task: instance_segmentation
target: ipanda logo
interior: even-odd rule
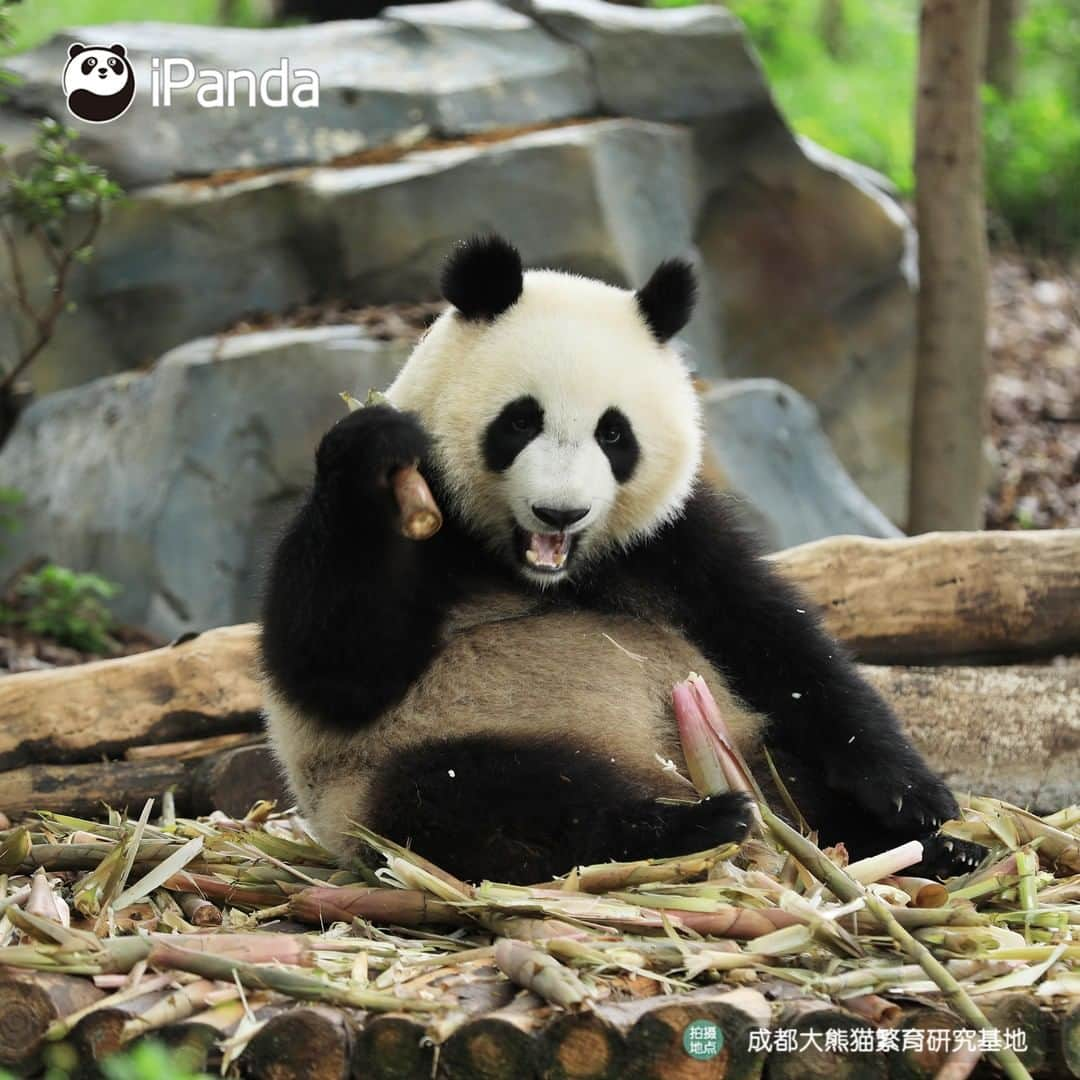
[[[90,47],[77,42],[68,47],[68,60],[63,73],[62,82],[69,112],[77,118],[89,123],[105,123],[114,120],[128,110],[135,96],[135,76],[123,45],[113,44],[107,47]]]
[[[282,58],[277,67],[266,70],[257,76],[254,71],[246,69],[221,70],[213,69],[197,69],[189,59],[177,57],[155,58],[151,60],[151,102],[154,107],[167,107],[172,104],[171,92],[192,87],[197,76],[200,81],[196,94],[197,103],[204,108],[231,108],[243,103],[254,108],[257,104],[277,108],[284,108],[291,104],[299,108],[310,108],[319,106],[319,83],[316,71],[299,68],[291,72],[288,58]]]
[[[151,57],[151,104],[154,108],[171,106],[173,91],[189,89],[199,79],[195,95],[198,105],[204,108],[247,106],[314,108],[319,106],[319,83],[316,71],[301,68],[291,71],[288,59],[283,57],[277,66],[257,74],[249,69],[220,70],[211,68],[197,69],[189,59],[181,57]],[[62,85],[69,113],[86,123],[107,123],[123,115],[134,100],[136,89],[135,74],[123,44],[114,43],[106,47],[89,46],[76,42],[70,46],[62,78]]]

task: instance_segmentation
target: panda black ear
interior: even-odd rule
[[[491,322],[517,302],[523,290],[523,275],[521,257],[515,247],[498,235],[473,236],[459,244],[446,261],[441,276],[441,293],[465,319]]]
[[[81,43],[76,42],[69,45],[68,54],[69,59],[73,58],[86,50],[87,46]]]
[[[122,58],[126,58],[126,48],[121,44],[115,43],[109,46],[109,50]]]
[[[661,343],[666,342],[686,325],[693,311],[697,295],[696,275],[691,264],[682,259],[669,259],[660,264],[647,282],[636,294],[638,308],[654,337]]]

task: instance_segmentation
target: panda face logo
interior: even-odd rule
[[[68,49],[68,60],[63,73],[62,82],[69,112],[76,118],[89,123],[105,123],[117,119],[130,107],[135,95],[135,76],[123,45],[115,44],[106,47],[88,47],[80,43],[73,43]]]

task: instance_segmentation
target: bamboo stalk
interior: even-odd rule
[[[962,1017],[980,1030],[992,1030],[992,1025],[964,989],[939,961],[897,921],[888,906],[866,891],[826,858],[815,845],[762,805],[761,810],[762,818],[779,843],[793,854],[816,877],[827,885],[841,900],[850,901],[862,898],[869,910],[904,951],[922,967]],[[1028,1073],[1013,1050],[1003,1048],[992,1053],[1007,1076],[1014,1080],[1031,1080]]]
[[[504,938],[498,941],[495,947],[495,963],[516,984],[533,992],[553,1004],[565,1007],[581,1003],[590,996],[589,991],[574,972],[560,963],[551,955],[532,948],[522,942]]]
[[[180,893],[176,898],[185,917],[191,925],[198,927],[205,927],[220,926],[222,922],[222,913],[212,902],[194,893]]]

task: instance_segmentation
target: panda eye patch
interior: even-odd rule
[[[608,459],[613,475],[618,483],[624,483],[631,477],[640,457],[640,450],[629,419],[618,409],[613,407],[606,410],[597,423],[594,436],[598,444]]]
[[[115,58],[109,58],[108,65],[113,71],[118,72],[121,70],[121,65],[119,60]]]
[[[506,404],[485,430],[482,441],[482,451],[485,463],[489,469],[499,472],[509,467],[517,456],[543,429],[544,414],[539,402],[531,396],[524,396]]]
[[[83,74],[89,74],[93,71],[97,64],[97,60],[92,57],[88,57],[81,63],[81,70]]]

